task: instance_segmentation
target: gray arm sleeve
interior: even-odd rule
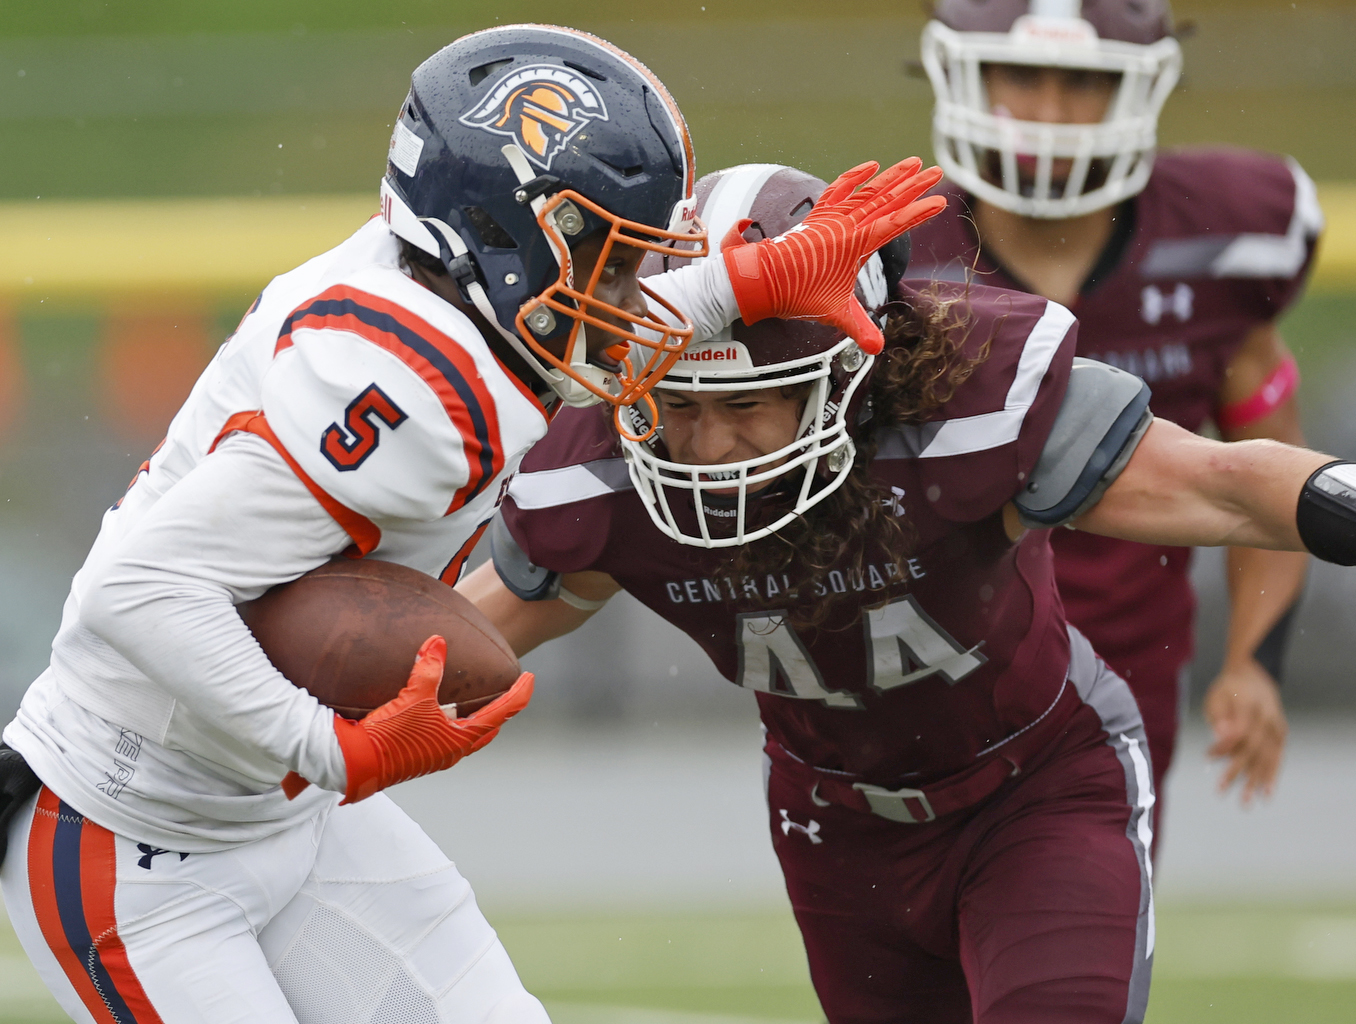
[[[1023,526],[1038,529],[1064,525],[1088,511],[1121,473],[1153,418],[1148,408],[1151,389],[1139,377],[1104,363],[1076,356],[1073,362],[1068,387],[1053,427],[1036,466],[1022,491],[1014,499]]]
[[[501,514],[496,514],[490,528],[491,553],[495,568],[501,580],[509,590],[522,600],[527,601],[551,600],[557,598],[560,587],[560,577],[558,573],[534,565],[518,544],[505,524]]]

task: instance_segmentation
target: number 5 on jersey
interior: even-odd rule
[[[346,408],[343,428],[334,422],[322,433],[320,447],[322,453],[340,472],[356,470],[379,445],[380,435],[377,420],[394,430],[409,417],[374,383],[363,390]]]

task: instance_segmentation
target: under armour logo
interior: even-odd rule
[[[166,849],[155,848],[145,843],[138,843],[137,847],[142,852],[143,856],[138,859],[138,866],[148,870],[151,868],[153,858],[163,854],[174,852]],[[190,855],[187,853],[179,853],[180,863]]]
[[[1157,325],[1166,312],[1170,312],[1180,323],[1190,319],[1193,312],[1194,290],[1187,283],[1178,283],[1170,294],[1166,294],[1153,285],[1146,286],[1142,292],[1142,316],[1145,322],[1151,325]]]
[[[900,517],[906,514],[906,510],[903,501],[906,494],[905,490],[897,486],[892,485],[890,489],[893,495],[888,499],[884,498],[880,499],[882,505],[891,511],[895,517]]]
[[[822,838],[818,835],[820,828],[820,824],[811,818],[806,826],[790,820],[788,811],[781,808],[780,813],[783,820],[781,827],[784,835],[789,835],[793,829],[802,833],[810,840],[811,844],[817,845],[823,842]]]

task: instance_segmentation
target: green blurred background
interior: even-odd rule
[[[925,16],[921,4],[854,0],[601,2],[284,0],[0,1],[0,239],[15,215],[44,203],[197,197],[375,196],[391,124],[414,66],[446,41],[485,25],[537,19],[589,29],[635,53],[667,83],[689,118],[701,172],[751,160],[792,163],[826,177],[862,160],[929,152],[930,88],[908,69]],[[19,290],[0,295],[0,715],[4,720],[43,661],[67,584],[108,506],[156,438],[198,371],[262,281],[247,286],[136,296]],[[545,997],[559,1021],[708,1022],[739,1018],[818,1021],[794,926],[782,904],[718,906],[678,912],[655,909],[663,900],[591,913],[487,901],[527,983]],[[1356,8],[1351,2],[1183,1],[1174,8],[1197,29],[1184,43],[1187,75],[1160,123],[1163,144],[1227,143],[1290,153],[1333,195],[1350,195],[1356,162]],[[1151,1021],[1318,1022],[1356,1021],[1356,906],[1346,890],[1318,903],[1256,902],[1250,891],[1202,904],[1179,900],[1160,908],[1160,942]],[[1356,454],[1356,427],[1349,415],[1356,344],[1356,281],[1335,275],[1291,313],[1284,327],[1305,369],[1305,422],[1313,442],[1350,457]],[[1308,634],[1341,639],[1296,643],[1288,699],[1293,707],[1344,721],[1356,708],[1349,676],[1351,583],[1319,574],[1326,600],[1310,598]],[[0,922],[0,1024],[61,1019]],[[1198,681],[1211,675],[1221,622],[1220,602],[1206,593]],[[545,723],[570,718],[571,696],[543,699]],[[589,708],[626,706],[613,692],[593,690]]]
[[[667,83],[694,131],[700,170],[754,159],[794,163],[823,177],[858,161],[927,151],[931,93],[925,81],[906,74],[924,18],[922,3],[845,0],[833,2],[733,0],[602,3],[588,0],[483,2],[412,0],[396,4],[351,0],[192,0],[129,2],[6,0],[0,7],[0,198],[297,194],[371,189],[382,172],[390,123],[416,63],[463,32],[495,23],[548,20],[597,32],[639,56]],[[1163,143],[1226,142],[1292,153],[1318,180],[1350,178],[1356,165],[1354,15],[1350,2],[1197,2],[1177,4],[1176,14],[1199,25],[1186,44],[1186,76],[1162,121]]]

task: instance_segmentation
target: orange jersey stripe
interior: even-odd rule
[[[268,424],[261,411],[248,411],[235,414],[230,417],[209,448],[209,455],[228,434],[238,431],[252,432],[267,441],[279,454],[298,478],[332,518],[341,526],[354,542],[356,553],[345,552],[352,557],[364,557],[377,547],[381,539],[380,529],[368,518],[342,504],[317,484],[291,456]]]
[[[455,585],[458,581],[464,564],[489,525],[490,520],[486,520],[472,534],[449,563],[439,577],[441,581],[451,586]]]
[[[162,1024],[161,1018],[150,1001],[129,961],[126,949],[118,933],[115,912],[116,862],[115,835],[89,820],[83,826],[80,848],[80,883],[86,920],[95,951],[122,1001],[131,1012],[137,1024]]]
[[[395,302],[346,286],[335,286],[310,301],[289,316],[280,333],[274,355],[292,345],[292,332],[297,329],[339,330],[351,333],[389,351],[413,369],[437,394],[448,417],[461,438],[469,472],[468,482],[457,491],[444,515],[451,513],[481,492],[504,467],[496,405],[473,358],[451,338]]]

